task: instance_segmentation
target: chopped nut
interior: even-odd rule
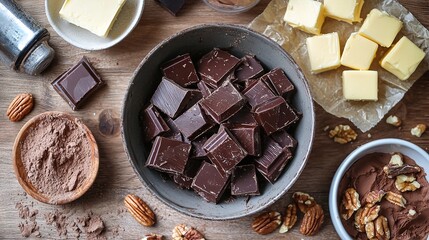
[[[375,225],[376,235],[377,239],[384,240],[389,240],[390,238],[390,230],[388,224],[387,218],[383,216],[379,216],[375,221]]]
[[[162,240],[164,239],[163,235],[156,234],[150,233],[152,234],[148,234],[143,238],[140,240]]]
[[[416,180],[414,176],[412,175],[398,175],[396,178],[395,185],[398,190],[402,192],[410,191],[414,191],[420,188],[421,186]]]
[[[300,227],[300,232],[305,235],[310,235],[308,236],[314,235],[319,231],[324,221],[324,213],[322,207],[318,204],[316,204],[307,211],[304,215],[302,223]]]
[[[421,168],[417,166],[413,166],[411,165],[405,164],[401,166],[390,166],[390,163],[389,165],[384,167],[383,169],[389,178],[391,178],[395,177],[399,175],[404,175],[408,174],[417,173],[421,171]]]
[[[427,126],[424,124],[418,124],[417,126],[411,129],[411,133],[412,135],[417,137],[421,137],[421,136],[426,130]]]
[[[296,204],[292,203],[287,206],[287,208],[283,223],[280,228],[279,233],[285,233],[289,231],[295,224],[297,221],[297,209]]]
[[[397,127],[401,126],[402,122],[401,119],[396,116],[392,115],[390,116],[386,119],[386,123],[394,126]]]
[[[368,239],[373,239],[375,236],[375,229],[374,222],[370,222],[366,224],[365,225],[365,231]]]
[[[409,209],[408,214],[409,217],[414,217],[415,216],[417,212],[413,209]]]
[[[372,136],[369,132],[367,135],[368,138],[371,138]]]
[[[182,224],[180,224],[174,227],[172,235],[173,240],[186,240],[185,237],[185,236],[189,229],[186,225]]]
[[[348,125],[337,125],[333,130],[329,131],[329,136],[330,138],[334,138],[334,141],[338,143],[343,144],[356,140],[357,136],[357,133]]]
[[[372,206],[381,201],[383,197],[384,197],[386,193],[382,190],[378,190],[380,191],[372,191],[366,194],[364,198],[364,203],[368,206]]]
[[[295,192],[292,197],[297,205],[301,212],[306,213],[308,210],[310,208],[317,204],[313,197],[306,193],[300,192]]]
[[[386,195],[386,200],[393,204],[394,204],[403,208],[405,208],[405,204],[407,203],[406,199],[400,194],[397,194],[393,192],[389,191]]]
[[[156,221],[155,218],[155,214],[145,202],[137,196],[130,194],[125,197],[124,202],[127,209],[134,218],[141,224],[145,226],[150,226],[154,225]]]
[[[343,219],[348,220],[353,214],[356,211],[361,207],[361,204],[359,200],[359,195],[355,189],[353,188],[348,188],[345,193],[343,198],[342,203],[343,208],[342,211],[342,215]]]
[[[402,166],[404,164],[403,161],[403,155],[400,153],[396,153],[392,155],[390,161],[389,160],[389,165],[394,166]]]
[[[263,213],[255,218],[252,224],[252,226],[253,230],[259,234],[263,235],[271,233],[279,227],[282,222],[281,219],[281,214],[277,212],[274,211],[270,212]]]

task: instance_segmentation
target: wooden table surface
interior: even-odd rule
[[[213,23],[220,22],[246,25],[264,9],[269,1],[263,0],[249,12],[238,15],[227,15],[215,12],[207,7],[202,1],[188,0],[179,17],[173,17],[151,0],[146,0],[144,14],[136,29],[122,42],[108,50],[96,51],[88,51],[77,48],[69,44],[56,34],[48,22],[44,10],[44,1],[19,0],[22,6],[51,32],[51,45],[56,51],[56,57],[50,67],[40,76],[33,77],[11,71],[4,66],[0,67],[0,239],[16,239],[22,237],[18,225],[27,221],[20,218],[15,205],[19,203],[29,206],[30,210],[38,210],[35,221],[43,238],[76,238],[75,233],[69,228],[74,219],[90,211],[101,216],[107,226],[104,234],[107,238],[130,239],[138,239],[151,232],[162,234],[171,239],[171,231],[176,224],[185,223],[195,227],[205,234],[207,239],[308,239],[300,234],[297,227],[290,233],[286,235],[275,233],[262,237],[254,233],[251,228],[252,217],[229,221],[209,221],[193,218],[179,213],[162,203],[146,189],[136,176],[125,154],[120,135],[104,136],[99,131],[99,116],[103,110],[108,109],[119,118],[123,98],[132,73],[144,56],[163,39],[183,29],[202,23]],[[65,111],[83,119],[93,132],[99,145],[100,155],[100,165],[99,174],[92,188],[82,197],[73,203],[62,206],[54,206],[40,203],[25,194],[15,177],[12,165],[11,155],[13,142],[22,125],[33,116],[51,110]],[[328,195],[331,179],[337,168],[346,155],[362,144],[379,138],[392,137],[405,139],[415,143],[427,150],[429,146],[429,132],[418,138],[410,136],[410,129],[419,123],[429,124],[429,76],[427,72],[410,90],[399,104],[390,112],[397,115],[403,119],[403,126],[399,129],[387,125],[383,121],[370,131],[371,137],[361,133],[356,142],[344,145],[337,144],[327,137],[324,127],[348,123],[347,120],[337,118],[325,112],[320,106],[316,106],[316,135],[312,151],[307,166],[290,192],[269,208],[283,212],[293,191],[303,191],[312,194],[324,207],[326,218],[322,231],[313,239],[338,239],[329,217],[328,206]],[[83,55],[87,56],[107,83],[107,87],[96,93],[81,110],[73,112],[53,89],[50,84],[56,77],[78,61]],[[130,193],[140,195],[155,211],[158,221],[154,228],[141,227],[125,210],[123,203],[124,196]],[[36,101],[35,108],[23,121],[16,123],[10,122],[5,115],[7,107],[15,95],[28,91],[33,94]],[[425,0],[402,0],[401,2],[427,27],[429,26],[429,2]],[[67,235],[59,236],[55,226],[46,224],[45,215],[60,210],[66,217]]]

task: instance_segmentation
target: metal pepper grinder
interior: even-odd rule
[[[30,16],[13,0],[0,0],[0,61],[12,69],[17,71],[24,72],[31,75],[36,75],[42,72],[51,62],[54,56],[54,50],[49,46],[48,41],[50,37],[49,32],[39,24]]]

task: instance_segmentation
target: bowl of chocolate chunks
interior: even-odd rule
[[[314,136],[314,112],[312,99],[305,77],[296,63],[279,45],[268,38],[245,27],[233,25],[217,24],[196,26],[178,33],[165,40],[148,53],[134,73],[124,100],[122,112],[122,135],[125,149],[136,174],[145,186],[164,203],[180,212],[196,217],[215,220],[235,219],[256,213],[272,204],[287,192],[302,172],[310,152]]]

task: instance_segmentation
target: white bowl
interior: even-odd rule
[[[334,176],[331,185],[329,196],[329,208],[332,221],[335,229],[341,239],[352,239],[345,229],[341,221],[340,215],[340,211],[338,207],[338,202],[337,200],[339,196],[338,192],[339,184],[343,176],[349,168],[351,166],[358,160],[365,155],[376,152],[386,153],[399,152],[413,159],[417,164],[428,172],[429,168],[429,156],[427,152],[413,143],[404,140],[389,138],[387,139],[382,139],[373,141],[363,145],[355,150],[350,154],[347,157],[339,167]],[[429,177],[427,174],[426,178],[429,182]]]
[[[64,20],[60,17],[59,12],[65,0],[45,0],[45,11],[49,22],[58,35],[71,44],[77,47],[88,50],[99,50],[108,48],[118,43],[126,37],[135,27],[138,23],[143,12],[144,4],[144,0],[127,0],[119,14],[108,36],[104,38],[96,35],[87,30],[70,23]]]

